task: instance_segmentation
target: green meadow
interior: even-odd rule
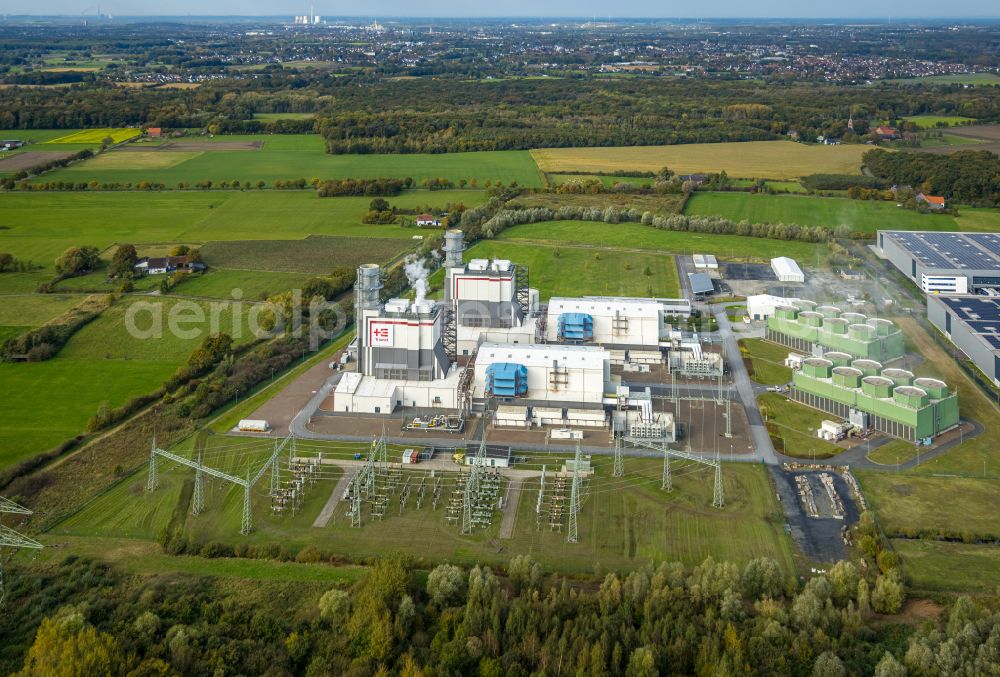
[[[366,225],[361,222],[371,198],[357,197],[319,198],[314,190],[297,191],[200,192],[190,191],[153,192],[15,193],[3,196],[4,207],[0,220],[0,249],[49,267],[67,247],[79,245],[95,246],[102,250],[116,243],[134,243],[143,256],[142,244],[184,243],[197,244],[212,241],[298,239],[316,235],[411,239],[423,231],[392,225]],[[479,191],[418,191],[406,192],[389,200],[392,205],[409,208],[428,206],[440,208],[459,201],[470,207],[481,203],[485,195]],[[5,275],[0,277],[0,290],[4,290]]]
[[[317,135],[227,135],[223,136],[187,138],[170,143],[171,150],[120,150],[44,175],[37,182],[59,181],[115,183],[136,183],[143,181],[162,183],[173,189],[180,182],[193,183],[206,180],[215,182],[239,180],[243,183],[263,181],[269,184],[276,180],[399,177],[420,180],[439,177],[455,181],[470,180],[511,183],[532,187],[541,187],[540,175],[529,151],[508,151],[431,154],[332,155],[326,153],[323,138]],[[263,148],[234,149],[230,144],[245,144],[249,142],[262,142]],[[170,156],[185,154],[177,159]]]
[[[872,234],[878,229],[923,230],[1000,230],[1000,213],[996,210],[977,210],[975,219],[963,221],[963,208],[957,218],[944,214],[923,214],[899,207],[892,201],[868,201],[824,197],[756,194],[733,192],[700,192],[693,195],[686,204],[685,213],[691,215],[717,215],[736,221],[748,221],[752,223],[779,223],[827,227],[833,229],[844,225],[852,230]]]

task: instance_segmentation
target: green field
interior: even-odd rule
[[[817,173],[860,174],[861,157],[868,149],[862,145],[821,146],[800,144],[789,141],[754,141],[746,142],[658,146],[572,148],[553,148],[532,150],[532,155],[542,171],[555,174],[571,174],[575,172],[657,171],[666,166],[679,174],[726,171],[729,176],[741,178],[797,179],[802,176]]]
[[[909,529],[968,533],[978,536],[999,535],[1000,525],[996,518],[1000,505],[1000,480],[986,479],[929,477],[906,473],[858,471],[857,476],[865,494],[869,499],[884,529],[892,533]]]
[[[977,545],[921,540],[893,539],[891,543],[894,550],[903,558],[905,575],[908,584],[920,592],[971,592],[989,595],[1000,594],[1000,547],[993,545]]]
[[[605,248],[598,249],[521,243],[508,241],[481,241],[468,250],[467,258],[504,258],[529,267],[531,287],[538,289],[543,301],[553,296],[608,295],[675,297],[680,293],[674,257],[652,252],[628,252]],[[439,284],[444,275],[440,273],[430,281]]]
[[[191,330],[192,336],[181,337],[170,331],[170,311],[183,299],[131,297],[109,309],[74,335],[56,358],[42,363],[0,363],[0,404],[7,421],[0,433],[0,467],[8,465],[84,432],[86,423],[104,400],[114,407],[124,404],[129,398],[155,390],[189,355],[212,329],[211,313],[207,303],[195,303],[204,310],[204,321],[177,325],[182,329]],[[151,303],[156,312],[162,311],[162,338],[142,338],[131,335],[126,322],[130,306]],[[227,306],[218,311],[217,331],[229,332],[238,343],[252,339],[243,316],[234,326],[232,307]],[[134,325],[140,329],[151,329],[153,320],[148,311],[136,314]],[[179,322],[190,315],[176,314]],[[41,308],[49,297],[41,297]]]
[[[784,365],[784,361],[789,352],[788,348],[759,339],[743,339],[739,341],[741,348],[747,348],[747,355],[750,359],[752,368],[750,372],[751,378],[758,383],[768,385],[779,385],[791,382],[792,370]]]
[[[345,237],[309,237],[301,240],[218,241],[206,245],[202,251],[204,262],[213,268],[295,273],[329,273],[333,268],[342,267],[354,268],[363,263],[370,262],[382,263],[391,260],[412,247],[415,241],[397,238]],[[416,235],[421,231],[410,229]]]
[[[513,538],[498,542],[499,512],[489,529],[463,537],[457,524],[447,522],[443,503],[434,511],[428,499],[417,511],[414,492],[401,514],[394,494],[384,522],[370,520],[366,506],[362,529],[352,529],[342,501],[329,525],[321,529],[311,526],[343,471],[328,465],[321,480],[307,490],[305,501],[298,513],[272,516],[265,487],[259,487],[253,498],[256,531],[246,538],[238,535],[242,497],[221,482],[211,481],[206,485],[207,509],[201,516],[184,518],[194,542],[263,543],[279,542],[293,551],[311,544],[355,559],[404,551],[426,562],[501,563],[523,552],[560,571],[592,574],[596,567],[626,569],[666,560],[696,564],[708,557],[740,563],[757,556],[773,556],[789,574],[794,570],[790,538],[783,532],[781,514],[774,501],[766,471],[760,466],[729,464],[723,470],[727,506],[720,511],[711,507],[712,484],[709,470],[679,463],[674,469],[674,491],[668,495],[660,490],[660,462],[627,460],[625,478],[609,478],[610,458],[595,460],[596,476],[589,484],[588,497],[579,517],[580,543],[567,545],[565,533],[536,528],[537,480],[527,480],[520,494]],[[53,529],[53,535],[152,541],[173,515],[188,512],[178,504],[184,482],[191,482],[190,472],[165,463],[160,472],[160,488],[152,494],[145,492],[145,472],[138,472]],[[213,437],[202,457],[212,466],[235,473],[258,467],[272,441]],[[302,441],[299,453],[314,453],[325,448],[325,458],[349,456],[342,446]],[[418,467],[404,472],[415,486],[428,473]],[[438,473],[447,486],[454,482],[454,474]]]
[[[120,406],[131,397],[151,391],[171,374],[177,365],[139,361],[94,359],[68,359],[58,358],[42,363],[0,363],[0,407],[4,412],[5,422],[0,432],[0,467],[6,467],[84,432],[86,422],[96,411],[101,402],[108,401],[111,406]]]
[[[173,189],[180,182],[193,183],[204,180],[216,182],[238,180],[244,183],[262,180],[269,184],[276,180],[397,177],[420,180],[439,177],[455,181],[476,179],[481,185],[485,181],[509,183],[516,182],[522,186],[541,187],[541,177],[528,151],[508,151],[431,154],[333,155],[325,153],[323,138],[317,135],[218,135],[213,137],[184,138],[170,144],[171,150],[132,151],[128,150],[112,151],[109,155],[113,160],[97,158],[46,174],[39,181],[97,181],[103,183],[136,183],[146,181],[162,183]],[[226,144],[262,142],[263,149],[233,149]],[[176,164],[166,158],[177,153],[192,154]],[[152,156],[159,162],[168,162],[168,166],[151,166]]]
[[[104,249],[115,243],[134,243],[144,256],[141,244],[184,243],[195,244],[213,241],[296,239],[317,235],[410,239],[423,233],[416,229],[390,225],[376,226],[361,224],[371,198],[319,198],[313,190],[304,191],[117,193],[16,193],[5,195],[2,223],[9,227],[0,231],[0,250],[49,266],[68,246],[89,245]],[[391,204],[401,207],[416,208],[428,205],[439,207],[459,202],[471,207],[481,203],[484,193],[475,191],[408,191],[390,200]],[[0,275],[0,285],[18,280],[11,274]]]
[[[65,149],[49,147],[41,147],[48,142],[78,133],[80,130],[54,129],[4,129],[0,131],[0,138],[5,139],[13,139],[20,140],[28,144],[35,144],[39,146],[31,148],[30,150],[46,150],[59,151]]]
[[[736,221],[745,220],[754,223],[781,223],[834,228],[845,226],[855,231],[873,234],[878,229],[923,230],[1000,230],[1000,214],[995,210],[978,210],[974,218],[963,224],[962,215],[958,219],[946,214],[924,214],[898,207],[895,202],[854,200],[843,198],[830,198],[807,196],[770,195],[729,192],[701,192],[693,195],[687,202],[684,213],[692,215],[717,215]]]
[[[921,129],[928,129],[937,128],[941,125],[946,127],[973,123],[976,119],[963,116],[915,115],[917,116],[905,116],[903,120],[914,123]]]
[[[920,148],[930,148],[945,147],[959,145],[975,145],[987,142],[986,141],[969,137],[943,132],[940,137],[927,135],[920,135]]]
[[[732,261],[766,261],[777,256],[787,256],[805,261],[825,261],[829,250],[821,244],[740,236],[659,230],[646,225],[631,223],[607,224],[595,222],[557,221],[522,225],[507,229],[498,236],[499,241],[526,242],[568,247],[575,246],[591,249],[613,249],[638,252],[649,250],[663,253],[690,254],[709,251],[724,259]]]
[[[772,438],[778,437],[783,444],[784,450],[777,443],[778,451],[786,455],[806,459],[823,459],[839,454],[844,450],[836,445],[818,438],[816,432],[823,420],[830,418],[829,415],[807,407],[776,393],[766,393],[758,397],[762,413]]]
[[[898,439],[894,439],[885,444],[881,445],[867,454],[868,459],[876,463],[892,467],[916,458],[920,455],[921,448],[908,441]],[[922,453],[926,455],[927,451],[925,448]]]
[[[89,129],[67,134],[47,141],[51,144],[100,144],[106,139],[110,138],[114,144],[118,144],[141,135],[141,130],[120,128],[100,128],[98,129]]]

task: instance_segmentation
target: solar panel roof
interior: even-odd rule
[[[1000,237],[991,233],[975,233],[892,231],[883,232],[883,237],[894,240],[913,257],[928,267],[951,270],[1000,270]]]
[[[1000,298],[971,296],[935,296],[934,298],[944,304],[970,331],[978,336],[994,350],[1000,350]]]

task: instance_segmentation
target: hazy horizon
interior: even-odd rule
[[[482,3],[482,9],[454,0],[434,0],[416,5],[398,0],[377,0],[368,4],[363,14],[342,14],[343,5],[336,3],[311,3],[307,0],[283,5],[285,12],[275,13],[273,3],[262,0],[219,0],[211,5],[212,11],[206,11],[205,3],[188,0],[167,0],[142,6],[132,3],[107,2],[88,6],[68,0],[40,3],[19,0],[14,2],[0,2],[0,14],[11,16],[50,17],[96,16],[99,6],[101,13],[124,17],[272,17],[277,18],[308,13],[313,6],[316,14],[347,19],[376,17],[458,19],[480,18],[563,19],[629,19],[782,20],[889,21],[905,23],[909,20],[960,21],[975,19],[1000,19],[1000,5],[984,0],[957,0],[949,5],[948,15],[942,15],[940,4],[929,0],[915,0],[906,10],[888,11],[885,6],[877,6],[878,11],[830,11],[838,8],[816,3],[810,9],[789,0],[770,0],[751,6],[735,0],[720,0],[709,8],[704,6],[671,5],[644,0],[626,0],[615,5],[615,11],[610,14],[606,3],[559,0],[543,3],[516,0],[500,5]]]

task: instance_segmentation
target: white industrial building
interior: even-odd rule
[[[686,299],[648,299],[619,297],[587,296],[580,298],[553,297],[548,304],[546,327],[546,341],[556,343],[589,343],[624,349],[632,348],[658,350],[670,331],[670,322],[678,318],[688,318],[691,313],[691,302]]]
[[[765,320],[773,315],[777,307],[783,306],[787,306],[800,299],[763,294],[760,295],[752,295],[747,297],[747,315],[753,320]]]
[[[598,408],[603,405],[606,393],[615,393],[610,371],[610,355],[607,350],[596,346],[564,346],[548,344],[517,345],[485,343],[479,347],[474,368],[472,393],[474,401],[490,397],[520,399],[536,402],[574,403]]]
[[[470,411],[492,404],[503,405],[496,413],[496,424],[515,426],[547,425],[582,428],[608,427],[610,411],[636,410],[626,418],[626,428],[641,431],[673,429],[661,415],[652,415],[648,395],[621,393],[620,378],[611,376],[611,364],[630,366],[663,364],[666,349],[688,359],[685,369],[697,369],[692,361],[702,360],[701,346],[679,345],[681,333],[670,330],[670,320],[691,315],[691,302],[685,299],[648,299],[613,297],[552,298],[547,314],[540,312],[538,293],[527,285],[527,270],[510,261],[479,259],[463,262],[464,244],[461,230],[445,233],[444,301],[425,299],[427,271],[420,265],[423,276],[410,281],[417,293],[415,300],[398,299],[380,300],[382,285],[379,265],[360,265],[356,287],[357,371],[342,373],[332,391],[331,413],[388,414],[400,408]]]
[[[788,257],[779,257],[771,259],[771,267],[780,282],[801,283],[805,281],[805,275],[795,260]]]
[[[527,287],[527,271],[508,260],[473,259],[465,264],[463,257],[465,248],[462,230],[449,230],[445,236],[445,305],[453,316],[455,351],[455,356],[472,357],[481,341],[516,344],[533,343],[539,340],[536,315],[539,305],[538,291]]]
[[[719,265],[716,256],[709,254],[696,254],[692,256],[695,269],[702,270],[713,270],[718,269]]]

